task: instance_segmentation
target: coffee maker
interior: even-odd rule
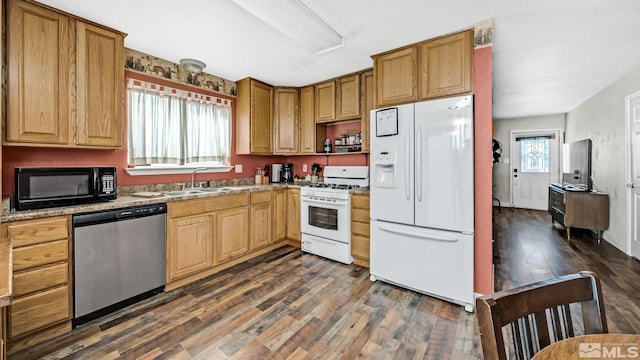
[[[284,163],[282,169],[282,182],[293,182],[293,164],[289,163]]]

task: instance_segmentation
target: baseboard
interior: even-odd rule
[[[605,231],[603,234],[602,239],[610,244],[615,247],[622,252],[627,255],[630,255],[627,248],[627,244],[621,242],[609,233],[609,232]]]

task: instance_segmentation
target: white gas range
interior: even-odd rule
[[[367,188],[369,184],[369,166],[325,166],[324,171],[324,183],[305,186],[301,186],[301,216],[302,250],[347,264],[353,263],[350,247],[350,200],[350,190],[357,188]]]

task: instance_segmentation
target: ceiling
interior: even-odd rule
[[[573,0],[551,1],[491,0],[300,0],[345,38],[345,46],[319,55],[258,19],[229,0],[132,1],[128,0],[41,0],[41,2],[127,33],[124,46],[178,63],[180,58],[195,58],[208,64],[204,71],[234,81],[250,76],[274,85],[301,86],[372,67],[371,55],[412,43],[472,27],[476,23],[492,17],[494,24],[493,49],[493,105],[494,119],[566,113],[618,79],[640,66],[640,0]],[[292,0],[268,0],[277,8],[279,2]]]

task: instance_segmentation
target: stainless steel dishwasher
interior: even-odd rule
[[[163,291],[166,277],[166,204],[154,204],[107,211],[73,215],[74,314],[74,327]]]

